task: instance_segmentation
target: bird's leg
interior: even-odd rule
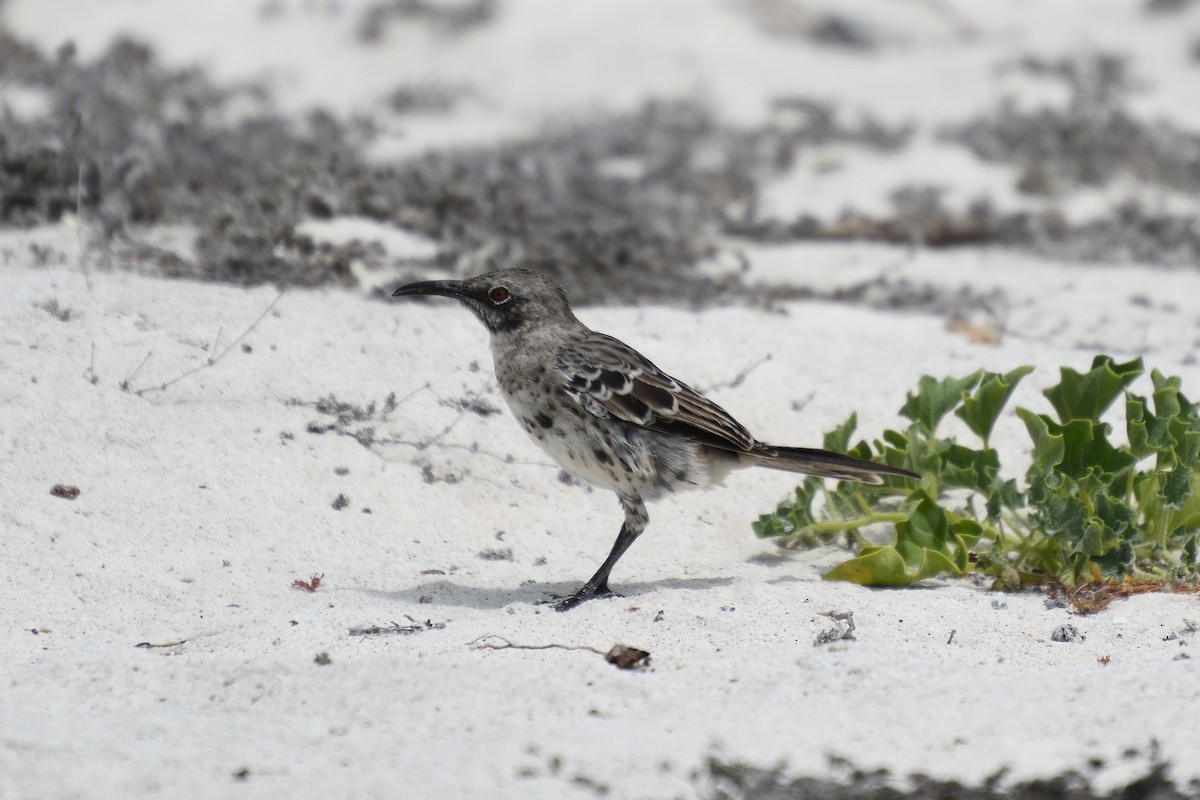
[[[648,523],[648,514],[645,506],[640,498],[622,496],[620,500],[625,512],[625,519],[610,553],[598,570],[576,593],[554,604],[557,611],[567,611],[588,600],[612,594],[608,586],[608,578],[614,566],[643,531]]]
[[[585,585],[573,594],[555,603],[556,611],[567,611],[588,600],[613,594],[607,584],[610,572],[620,558],[638,536],[641,531],[632,530],[627,523],[623,523],[617,538],[609,555],[601,566]]]

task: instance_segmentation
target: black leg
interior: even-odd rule
[[[577,592],[555,604],[555,609],[560,612],[569,610],[588,600],[613,594],[608,586],[608,578],[615,565],[644,530],[648,522],[648,517],[645,506],[639,498],[629,498],[621,497],[621,502],[626,514],[626,519],[608,556],[594,575]]]
[[[626,522],[621,528],[610,554],[594,575],[577,592],[555,604],[556,611],[567,611],[588,600],[613,594],[607,584],[609,575],[614,566],[638,536],[640,532],[633,532]]]

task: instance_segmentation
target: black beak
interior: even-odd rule
[[[393,292],[392,297],[410,295],[426,295],[443,296],[457,299],[466,296],[466,292],[461,281],[443,280],[441,281],[428,281],[409,284],[400,287]]]

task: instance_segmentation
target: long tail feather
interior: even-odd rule
[[[787,471],[799,472],[817,476],[876,484],[882,483],[881,475],[891,475],[919,479],[919,475],[908,470],[861,459],[830,451],[818,449],[770,446],[769,450],[774,456],[763,456],[756,463],[761,466]]]

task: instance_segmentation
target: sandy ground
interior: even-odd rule
[[[1082,618],[1034,593],[1001,596],[967,581],[931,581],[910,590],[876,590],[819,579],[845,551],[787,552],[752,536],[750,522],[790,494],[792,477],[768,472],[734,474],[724,489],[678,496],[651,506],[651,524],[612,577],[620,597],[557,614],[538,601],[578,587],[606,554],[622,518],[613,496],[566,483],[506,413],[493,381],[485,331],[450,304],[382,303],[368,291],[244,289],[99,270],[84,221],[68,217],[56,228],[0,232],[0,630],[0,798],[280,797],[688,798],[706,795],[707,758],[819,777],[845,774],[835,763],[978,782],[1005,769],[1010,780],[1082,770],[1101,788],[1123,785],[1161,758],[1179,783],[1199,778],[1196,597],[1144,595]],[[780,93],[828,98],[844,113],[918,125],[914,143],[889,159],[848,149],[838,172],[804,159],[762,198],[768,215],[835,214],[849,201],[869,210],[905,181],[936,174],[956,203],[986,191],[1000,206],[1021,206],[1011,168],[983,164],[937,142],[938,127],[987,110],[1018,88],[1029,103],[1061,91],[1004,67],[1020,57],[1117,50],[1134,58],[1139,89],[1128,108],[1142,118],[1197,128],[1196,68],[1185,61],[1197,16],[1147,18],[1138,2],[845,3],[885,45],[879,58],[804,46],[769,32],[794,3],[580,3],[574,15],[556,15],[550,2],[501,2],[495,22],[460,36],[400,23],[369,49],[354,39],[347,3],[78,3],[7,0],[4,22],[50,51],[69,36],[85,59],[123,31],[150,40],[169,64],[200,63],[222,82],[267,78],[281,107],[383,116],[379,99],[405,80],[468,85],[471,99],[450,115],[417,116],[375,143],[375,159],[523,134],[575,113],[634,108],[649,96],[700,96],[731,121],[759,120]],[[987,295],[1004,336],[990,347],[947,329],[944,301],[930,313],[823,302],[789,302],[774,309],[580,308],[583,321],[632,343],[664,368],[715,397],[765,441],[808,446],[855,409],[864,437],[897,424],[896,411],[918,378],[1037,365],[1014,402],[1041,411],[1061,364],[1085,369],[1095,353],[1144,358],[1199,394],[1200,275],[1131,265],[1052,263],[989,248],[934,252],[870,245],[739,245],[746,282],[832,290],[885,274],[945,298]],[[1025,469],[1024,428],[1009,414],[994,437],[1010,476]],[[598,654],[619,643],[651,652],[648,669],[620,671]],[[1109,197],[1099,188],[1062,202],[1072,216],[1104,215]],[[38,114],[38,93],[0,85],[5,113]],[[814,646],[834,624],[826,613],[853,612],[855,640]],[[1184,209],[1196,198],[1135,186],[1131,194]],[[393,229],[389,254],[432,247]],[[333,240],[360,223],[335,219],[319,229]],[[1067,623],[1084,636],[1071,644],[1050,640]],[[73,501],[50,493],[57,483],[80,489]],[[709,271],[740,270],[737,259],[716,260]],[[313,594],[291,584],[323,575]]]
[[[536,601],[581,583],[605,553],[621,517],[611,496],[566,484],[505,413],[482,416],[449,405],[465,397],[498,407],[483,329],[456,308],[385,304],[337,291],[287,291],[253,330],[217,362],[157,392],[155,387],[205,364],[270,307],[276,292],[92,273],[92,291],[78,270],[8,267],[2,314],[0,421],[4,579],[0,593],[7,652],[0,762],[5,797],[265,796],[302,790],[339,796],[474,796],[587,797],[602,785],[615,797],[694,796],[695,772],[707,755],[822,775],[832,754],[864,767],[980,780],[1007,766],[1017,776],[1050,774],[1100,759],[1102,781],[1129,779],[1155,745],[1180,779],[1195,777],[1194,722],[1200,701],[1186,620],[1200,617],[1195,597],[1142,596],[1085,619],[1046,605],[1042,594],[998,595],[958,581],[890,592],[819,580],[838,552],[785,552],[752,537],[748,522],[788,494],[788,475],[739,473],[721,490],[679,496],[653,506],[651,527],[619,567],[613,584],[625,596],[558,615]],[[669,369],[707,388],[765,439],[808,444],[855,407],[865,434],[887,425],[919,373],[1032,362],[1040,367],[1018,400],[1036,408],[1059,363],[1086,364],[1082,343],[1114,352],[1171,318],[1176,333],[1197,327],[1191,312],[1163,313],[1174,297],[1200,291],[1194,275],[1137,288],[1151,299],[1109,317],[1116,271],[1040,265],[1024,313],[1054,317],[1069,327],[1035,342],[1014,337],[995,349],[972,345],[934,318],[801,302],[776,315],[731,308],[695,314],[666,309],[582,309],[585,321],[633,341]],[[652,653],[649,671],[620,671],[588,650],[478,650],[471,643],[487,635],[523,645],[636,646]],[[331,421],[310,405],[326,396],[375,409],[373,444],[306,428]],[[1159,366],[1200,382],[1178,336],[1148,349]],[[831,611],[853,611],[857,641],[814,647]],[[408,635],[350,635],[349,628],[428,626]],[[1069,645],[1049,640],[1061,624],[1074,624],[1086,639]],[[968,255],[944,263],[960,278],[983,263]],[[998,442],[1010,464],[1023,458],[1016,435]],[[769,353],[736,390],[718,387]],[[290,584],[314,573],[325,577],[312,595]],[[50,495],[57,482],[81,489],[75,501]],[[64,322],[43,308],[51,300],[71,313]],[[424,451],[400,442],[421,442],[454,427]],[[1064,308],[1053,287],[1068,287],[1074,308]],[[402,400],[383,414],[389,393]]]

